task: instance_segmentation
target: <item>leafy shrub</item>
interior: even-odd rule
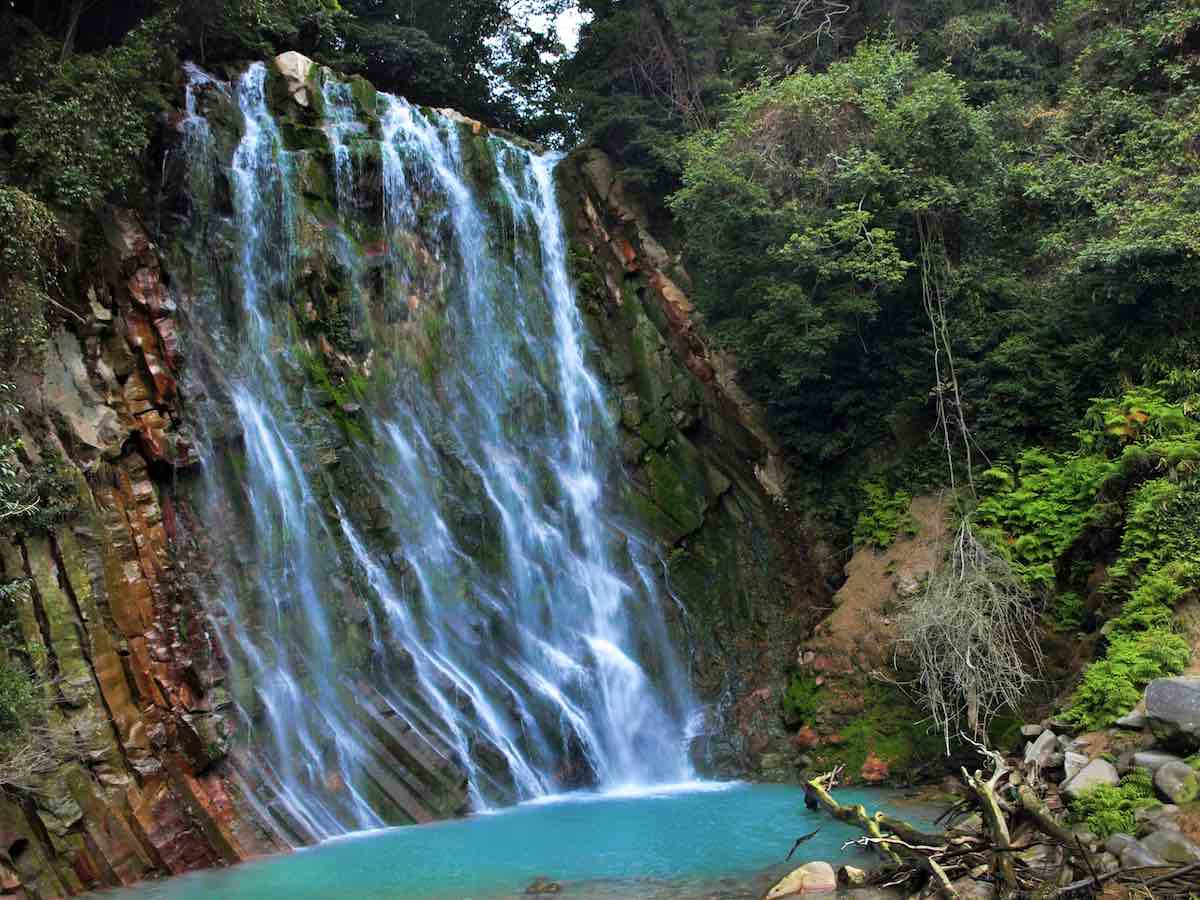
[[[39,463],[22,466],[15,463],[14,456],[20,445],[19,438],[0,443],[0,520],[7,531],[19,533],[45,531],[70,518],[77,510],[80,500],[78,489],[67,463],[58,457],[48,456]]]
[[[40,716],[43,700],[28,672],[20,665],[10,658],[0,661],[0,750],[24,734],[26,728]]]
[[[789,684],[781,699],[782,710],[785,721],[789,724],[797,727],[811,722],[819,709],[818,698],[820,689],[814,677],[797,673],[793,675]]]
[[[47,335],[45,313],[51,290],[57,290],[59,273],[58,250],[63,231],[52,211],[44,204],[26,192],[0,183],[0,234],[4,235],[0,247],[0,291],[6,298],[0,306],[0,381],[37,354]]]
[[[854,528],[854,542],[857,548],[872,545],[887,550],[900,534],[914,536],[919,532],[910,511],[912,496],[905,492],[890,492],[881,479],[861,482],[860,487],[864,496],[864,504]]]
[[[14,146],[13,165],[40,198],[63,207],[94,209],[107,199],[126,200],[143,187],[143,155],[150,144],[155,112],[167,106],[159,87],[170,78],[159,33],[162,23],[151,18],[130,33],[121,44],[98,53],[74,55],[59,63],[59,47],[39,34],[23,45],[13,61],[9,78],[0,82],[0,105],[16,113],[9,134]]]
[[[995,467],[984,473],[984,483],[992,489],[977,507],[976,520],[985,528],[997,531],[1026,580],[1032,584],[1052,585],[1057,577],[1056,563],[1097,519],[1096,501],[1100,488],[1116,469],[1115,464],[1103,456],[1078,453],[1054,454],[1035,448],[1020,453],[1016,472]]]
[[[1091,832],[1102,839],[1116,833],[1133,833],[1136,826],[1135,814],[1137,810],[1158,805],[1154,792],[1152,779],[1145,770],[1135,769],[1123,778],[1118,785],[1099,785],[1083,793],[1071,806],[1072,814],[1076,821],[1084,823]]]
[[[1138,702],[1146,685],[1154,679],[1179,674],[1185,669],[1190,655],[1190,648],[1185,638],[1173,632],[1156,630],[1141,633],[1135,636],[1121,636],[1110,641],[1104,658],[1089,665],[1080,684],[1073,695],[1065,714],[1068,721],[1087,731],[1102,729],[1129,712]]]
[[[1083,600],[1077,592],[1069,591],[1054,595],[1047,612],[1052,627],[1058,632],[1071,632],[1080,628],[1085,621],[1086,611]]]

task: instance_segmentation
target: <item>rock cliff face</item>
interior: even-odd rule
[[[302,825],[264,814],[241,727],[213,599],[213,559],[247,537],[213,528],[200,502],[196,411],[205,404],[192,370],[200,311],[188,234],[188,185],[178,163],[189,151],[188,112],[164,124],[165,167],[162,250],[131,211],[105,213],[104,248],[76,279],[75,317],[54,331],[41,370],[24,376],[23,463],[32,477],[51,480],[70,508],[50,526],[2,536],[0,551],[12,653],[45,689],[50,725],[73,735],[76,749],[59,768],[0,798],[0,893],[49,898],[237,861],[310,838]],[[784,737],[773,687],[823,596],[793,517],[781,502],[786,475],[774,444],[722,358],[711,350],[686,294],[687,274],[649,231],[647,218],[600,153],[582,151],[557,169],[578,295],[619,430],[634,525],[660,545],[673,639],[687,649],[693,685],[710,710],[694,755],[708,772],[745,775],[768,771]],[[399,822],[453,815],[467,802],[462,772],[361,687],[354,719],[372,748],[372,780]],[[332,428],[325,454],[344,463],[330,478],[357,483],[351,443],[359,410],[343,389],[370,360],[354,334],[327,329],[310,337],[322,383]],[[290,146],[325,145],[313,66],[287,53],[270,85]],[[303,271],[311,325],[326,315],[312,304],[345,292],[346,273],[329,254]],[[333,202],[334,162],[326,157],[299,173],[311,208]],[[214,102],[209,111],[215,147],[228,159],[241,127],[235,106]],[[367,620],[346,597],[327,598],[352,636]],[[354,515],[379,518],[368,489]],[[374,100],[371,86],[355,82],[355,103]],[[479,135],[483,126],[464,121],[465,133]],[[218,196],[228,185],[206,184]]]
[[[79,749],[68,763],[37,778],[32,790],[0,797],[0,885],[33,898],[65,897],[99,885],[129,884],[146,877],[223,864],[280,848],[258,825],[229,771],[214,769],[211,750],[229,734],[220,650],[204,628],[185,629],[184,621],[204,622],[204,612],[175,553],[176,480],[190,478],[191,455],[176,378],[181,364],[176,347],[174,307],[157,249],[130,213],[114,209],[105,216],[103,263],[77,277],[80,321],[56,331],[46,349],[42,371],[27,373],[18,388],[27,408],[21,424],[28,477],[57,479],[62,495],[73,497],[74,512],[52,528],[5,535],[0,547],[13,640],[10,651],[32,670],[47,694],[48,726],[74,735]]]
[[[633,474],[634,505],[665,551],[668,582],[676,601],[678,640],[692,650],[693,682],[709,705],[709,722],[696,748],[698,764],[709,773],[788,780],[797,776],[780,713],[779,688],[797,645],[817,621],[829,593],[802,519],[783,503],[788,471],[759,411],[738,386],[732,363],[713,348],[685,289],[690,276],[651,231],[650,216],[601,151],[583,149],[560,166],[561,200],[568,211],[579,296],[600,351],[596,364],[618,400],[624,462]]]

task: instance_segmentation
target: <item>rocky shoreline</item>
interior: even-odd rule
[[[941,834],[924,834],[897,819],[837,804],[831,775],[809,781],[809,792],[834,816],[863,828],[862,844],[876,849],[883,859],[880,868],[869,875],[855,868],[815,860],[797,867],[763,895],[763,900],[832,894],[845,887],[900,888],[899,895],[983,899],[1016,894],[1049,897],[1131,896],[1143,890],[1155,897],[1194,896],[1200,880],[1200,676],[1183,676],[1152,681],[1135,711],[1120,720],[1116,728],[1076,735],[1065,723],[1051,720],[1022,726],[1023,747],[1012,757],[981,752],[989,767],[947,782],[959,799],[945,817],[948,826]]]

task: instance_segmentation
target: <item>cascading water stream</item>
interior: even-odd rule
[[[288,151],[265,97],[266,68],[255,64],[236,85],[244,131],[232,158],[216,171],[188,176],[228,179],[233,215],[197,210],[197,258],[215,258],[225,245],[207,235],[223,227],[237,277],[198,276],[191,330],[201,360],[199,425],[206,442],[204,504],[220,565],[214,618],[222,630],[249,751],[242,763],[286,828],[303,840],[430,815],[433,782],[460,770],[476,808],[547,795],[589,782],[604,788],[686,781],[692,777],[686,746],[695,704],[665,626],[649,548],[619,525],[617,434],[603,388],[587,364],[587,337],[567,269],[566,239],[554,182],[555,156],[537,154],[382,93],[367,122],[360,121],[349,86],[322,72],[329,165],[337,201],[334,218],[305,207],[318,150]],[[343,274],[339,313],[352,337],[339,352],[304,331],[316,304],[304,284],[335,269]],[[354,397],[331,385],[327,364],[354,370]],[[189,156],[192,170],[212,165],[208,150]],[[331,448],[333,421],[350,437]],[[189,123],[202,121],[189,87]]]

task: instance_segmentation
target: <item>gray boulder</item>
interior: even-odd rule
[[[1069,751],[1064,754],[1064,766],[1066,778],[1068,781],[1077,775],[1088,764],[1089,759],[1086,755],[1072,751]]]
[[[1126,868],[1135,868],[1153,866],[1163,866],[1167,865],[1165,860],[1138,844],[1125,848],[1120,857],[1122,866]]]
[[[1183,739],[1192,744],[1196,743],[1200,734],[1200,677],[1173,677],[1152,681],[1146,690],[1145,699],[1146,716],[1153,733],[1162,739]]]
[[[1176,818],[1181,808],[1172,804],[1164,804],[1135,810],[1134,816],[1141,833],[1165,829],[1169,829],[1177,831],[1181,830]]]
[[[1176,805],[1192,802],[1200,793],[1200,782],[1195,771],[1183,761],[1166,762],[1159,767],[1154,776],[1154,784],[1162,795]]]
[[[1106,851],[1117,857],[1121,856],[1125,850],[1131,847],[1138,846],[1138,840],[1131,835],[1122,833],[1118,833],[1110,836],[1106,841],[1104,846]]]
[[[1042,725],[1034,723],[1022,725],[1020,729],[1022,736],[1030,740],[1034,740],[1046,730]]]
[[[1116,720],[1116,725],[1121,728],[1140,731],[1146,727],[1148,719],[1145,713],[1136,710]]]
[[[1142,847],[1147,851],[1171,863],[1184,865],[1200,861],[1200,847],[1184,836],[1181,832],[1169,829],[1164,829],[1150,834],[1141,840]]]
[[[1026,763],[1035,763],[1041,767],[1045,767],[1057,749],[1057,737],[1051,730],[1045,730],[1039,734],[1037,738],[1026,746],[1024,759]]]
[[[1176,755],[1160,751],[1142,751],[1134,754],[1132,758],[1133,766],[1146,769],[1154,773],[1165,764],[1171,762],[1181,762],[1182,760]]]
[[[1117,785],[1120,780],[1117,770],[1111,763],[1102,759],[1093,759],[1072,778],[1061,786],[1062,791],[1072,798],[1077,800],[1084,792],[1101,785]]]

